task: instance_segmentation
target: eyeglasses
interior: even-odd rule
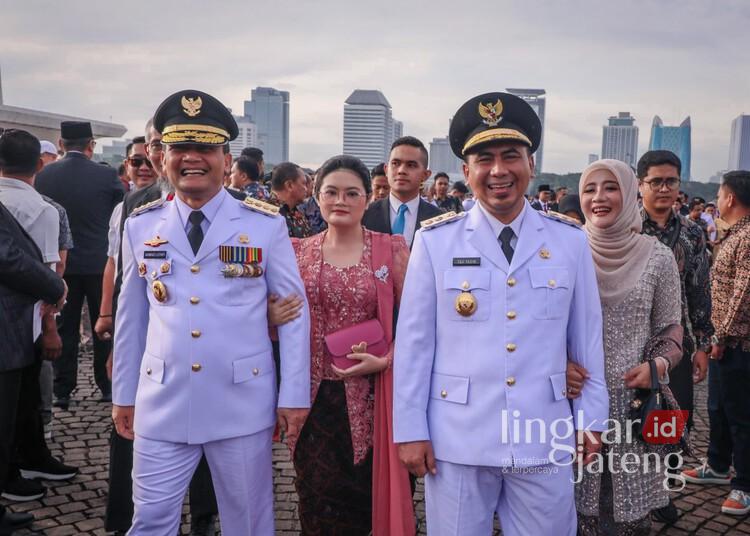
[[[152,168],[153,166],[149,159],[141,156],[130,156],[127,160],[130,165],[136,168],[140,168],[144,163],[148,166],[146,167]]]
[[[669,190],[674,190],[679,187],[680,183],[680,179],[676,177],[671,177],[666,179],[658,178],[653,179],[649,181],[642,180],[642,182],[649,185],[652,191],[659,191],[665,184]]]
[[[348,204],[354,204],[366,197],[365,193],[358,190],[347,190],[343,192],[339,192],[339,190],[333,189],[325,189],[320,192],[320,197],[323,202],[330,203],[336,202],[340,197],[340,193],[343,193],[344,202]]]
[[[163,146],[161,142],[162,141],[156,140],[149,142],[148,146],[151,152],[160,152],[163,150]]]

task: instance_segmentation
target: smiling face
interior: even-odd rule
[[[586,177],[581,196],[581,206],[587,221],[599,228],[608,228],[613,224],[622,210],[623,204],[622,192],[616,177],[607,169],[597,169]]]
[[[463,167],[464,174],[476,198],[488,212],[504,223],[510,223],[521,211],[525,202],[524,196],[534,171],[534,161],[525,144],[505,143],[486,146],[469,154]]]
[[[165,146],[164,161],[164,168],[170,181],[174,186],[178,194],[183,194],[189,197],[208,200],[219,191],[223,184],[225,173],[230,169],[231,161],[231,154],[224,154],[221,146],[215,145],[183,144],[171,144]]]
[[[125,161],[127,178],[134,184],[137,189],[141,189],[154,183],[157,177],[146,154],[145,144],[137,143],[132,146],[128,159]]]
[[[353,172],[345,169],[339,169],[328,174],[324,177],[321,186],[318,200],[322,216],[329,226],[347,227],[360,225],[366,206],[366,192],[361,178]]]

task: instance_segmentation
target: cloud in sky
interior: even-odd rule
[[[693,176],[704,179],[727,165],[730,122],[741,113],[750,113],[750,71],[743,43],[750,20],[750,4],[743,0],[708,2],[689,0],[599,2],[588,0],[521,2],[501,1],[462,3],[450,1],[375,2],[327,1],[310,2],[180,1],[110,3],[69,0],[52,5],[41,1],[0,0],[3,23],[0,38],[5,103],[125,123],[134,136],[164,97],[189,86],[211,92],[239,113],[254,86],[270,86],[291,91],[291,159],[312,166],[342,150],[343,102],[355,88],[380,89],[392,103],[394,117],[404,122],[404,132],[428,140],[447,134],[448,119],[465,100],[479,93],[511,87],[545,88],[548,94],[544,170],[556,172],[579,171],[590,153],[601,152],[601,127],[619,111],[630,111],[638,120],[640,151],[646,150],[653,115],[659,114],[667,125],[678,124],[689,114],[693,125]]]

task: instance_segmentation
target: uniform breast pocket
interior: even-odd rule
[[[219,292],[219,303],[231,306],[240,306],[247,305],[259,302],[259,296],[265,297],[267,291],[264,276],[254,277],[224,277],[219,268],[218,273],[216,287]]]
[[[145,279],[148,289],[147,289],[149,300],[153,305],[160,306],[172,305],[176,302],[175,295],[174,281],[171,261],[166,259],[160,260],[153,260],[145,259],[139,265],[139,275]]]
[[[450,320],[471,322],[487,320],[490,316],[491,308],[491,272],[487,270],[466,268],[446,270],[443,275],[443,293],[440,306],[450,310],[449,316]]]
[[[532,289],[532,316],[537,319],[557,319],[562,318],[566,315],[570,305],[570,290],[569,273],[567,268],[550,266],[551,267],[529,267],[529,272]]]

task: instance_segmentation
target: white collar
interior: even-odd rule
[[[477,201],[477,204],[484,215],[489,224],[492,229],[494,235],[497,239],[505,227],[510,227],[513,231],[516,237],[519,237],[523,221],[527,208],[528,202],[524,200],[524,204],[522,210],[510,224],[505,224],[489,213],[483,205],[481,201]]]
[[[389,198],[391,210],[396,213],[402,204],[406,205],[410,214],[416,214],[417,210],[420,200],[420,196],[418,195],[411,200],[405,203],[401,201],[397,198],[390,192]]]

